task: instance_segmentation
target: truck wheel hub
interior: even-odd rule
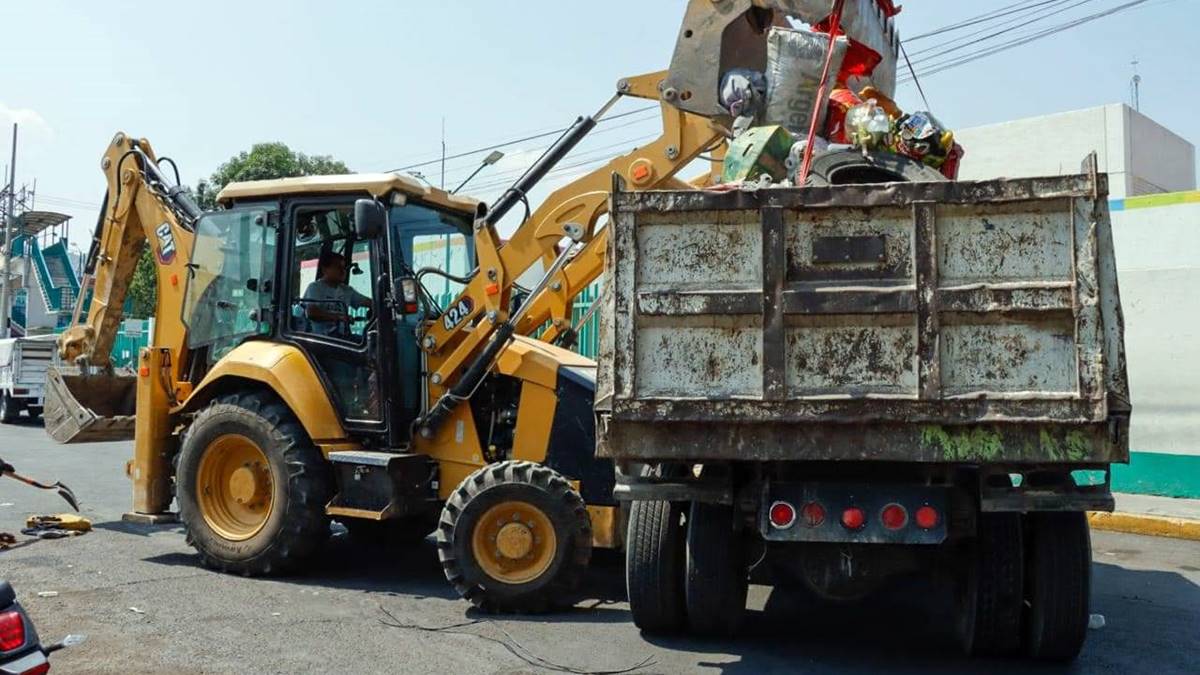
[[[479,516],[471,535],[471,545],[476,563],[488,576],[502,583],[521,584],[536,580],[549,570],[555,558],[558,542],[553,523],[547,514],[531,503],[519,500],[508,500],[490,507]]]
[[[260,480],[258,473],[251,467],[242,466],[234,470],[229,481],[229,491],[238,503],[251,504],[257,502],[262,495],[264,481]]]
[[[533,534],[530,528],[522,523],[509,523],[501,527],[497,540],[497,548],[503,556],[511,560],[524,558],[530,553],[533,547]]]
[[[261,531],[269,518],[273,507],[272,491],[272,479],[266,454],[253,440],[239,434],[225,434],[215,439],[205,450],[200,460],[196,480],[196,503],[205,522],[218,536],[231,541],[242,541],[252,537]]]

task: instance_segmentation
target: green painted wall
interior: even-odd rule
[[[1117,492],[1135,493],[1184,498],[1200,499],[1200,456],[1143,452],[1131,452],[1130,465],[1112,465],[1112,489]]]

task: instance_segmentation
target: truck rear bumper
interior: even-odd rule
[[[1040,464],[1103,465],[1128,462],[1128,417],[1115,417],[1101,423],[1068,423],[1036,422],[945,425],[927,423],[827,424],[822,423],[758,422],[753,423],[719,422],[613,421],[608,415],[599,415],[598,456],[619,460],[704,462],[709,461],[867,461],[981,464]]]

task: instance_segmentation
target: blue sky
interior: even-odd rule
[[[158,152],[176,158],[187,184],[210,174],[223,160],[259,141],[280,141],[309,154],[332,154],[357,171],[386,170],[437,157],[443,118],[450,154],[567,125],[577,115],[592,112],[610,96],[617,78],[667,67],[685,4],[684,0],[609,0],[601,4],[559,0],[485,1],[248,0],[177,3],[138,1],[3,0],[0,15],[6,38],[0,42],[0,163],[7,164],[9,126],[14,118],[23,125],[18,160],[18,181],[38,181],[39,206],[75,215],[73,239],[83,242],[92,228],[105,183],[97,165],[105,145],[117,129],[150,139]],[[1200,142],[1200,72],[1191,56],[1200,22],[1200,0],[1151,0],[1134,9],[922,80],[932,108],[947,125],[959,128],[1128,100],[1132,59],[1140,60],[1142,111],[1194,143]],[[901,35],[916,35],[1007,4],[1013,0],[908,0],[898,18]],[[613,156],[652,137],[658,126],[653,110],[606,125],[563,164]],[[507,149],[510,156],[477,178],[479,196],[494,197],[498,182],[540,151],[541,141]],[[1120,4],[1123,0],[1083,0],[1080,7],[1047,20],[1044,26]],[[446,182],[455,186],[479,160],[472,158],[449,161]],[[912,85],[900,88],[898,101],[910,110],[921,106]],[[1029,138],[1030,152],[1055,139]],[[627,101],[616,112],[645,107],[645,102]],[[936,44],[929,40],[911,45],[912,50]],[[436,166],[426,172],[437,183]]]

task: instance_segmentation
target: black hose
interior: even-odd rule
[[[182,185],[182,183],[177,165],[174,160],[168,157],[159,157],[156,162],[160,165],[165,162],[169,163],[173,170],[175,177],[175,185]]]

